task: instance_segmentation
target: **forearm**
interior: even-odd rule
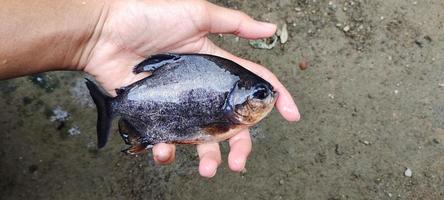
[[[82,68],[82,63],[88,58],[91,41],[95,37],[94,30],[100,28],[102,19],[106,10],[106,0],[82,0],[78,1],[64,0],[0,0],[0,80],[40,72],[52,70],[73,70]]]

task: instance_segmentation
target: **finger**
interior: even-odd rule
[[[197,150],[199,155],[200,161],[199,168],[199,172],[201,176],[209,178],[213,177],[216,173],[217,172],[217,168],[221,162],[221,156],[220,152],[219,145],[218,143],[207,143],[203,144],[197,145]]]
[[[245,165],[247,158],[251,151],[252,145],[250,134],[248,130],[249,129],[245,129],[240,132],[231,138],[229,140],[230,148],[230,152],[228,156],[228,163],[231,170],[239,172],[243,170],[245,167]]]
[[[275,33],[276,29],[276,25],[269,23],[257,21],[253,19],[249,16],[242,12],[231,9],[226,8],[209,3],[208,18],[207,29],[212,33],[232,33],[244,38],[253,39],[269,37]]]
[[[274,90],[278,92],[278,98],[275,105],[278,110],[285,119],[289,121],[297,121],[301,118],[297,107],[291,95],[285,87],[277,78],[274,74],[264,67],[255,63],[238,57],[233,55],[226,51],[218,47],[207,38],[206,41],[202,47],[199,53],[206,53],[215,55],[226,58],[235,62],[266,80],[273,86]]]
[[[175,149],[176,149],[175,145],[171,144],[160,143],[153,146],[153,158],[156,164],[164,165],[172,163],[175,159]]]

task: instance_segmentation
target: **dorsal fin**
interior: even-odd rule
[[[125,89],[123,88],[119,88],[115,89],[115,91],[118,97],[119,96],[123,93],[124,93]]]
[[[180,55],[174,54],[158,54],[150,57],[146,59],[134,67],[133,72],[136,74],[143,72],[152,72],[159,68],[160,68],[168,64],[174,63],[178,62],[181,57]]]

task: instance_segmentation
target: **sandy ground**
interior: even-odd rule
[[[110,144],[100,152],[95,149],[95,122],[96,114],[83,84],[82,73],[58,72],[0,82],[0,130],[0,183],[1,199],[240,199],[444,199],[444,2],[440,0],[415,1],[411,0],[347,0],[327,1],[323,0],[233,1],[216,1],[220,5],[242,10],[256,18],[288,25],[289,39],[285,44],[279,44],[270,50],[254,49],[244,40],[229,36],[212,36],[213,40],[229,51],[267,66],[280,78],[294,96],[301,110],[302,120],[297,123],[287,123],[275,111],[252,131],[255,137],[253,151],[247,164],[246,173],[231,173],[227,167],[227,144],[223,144],[224,161],[216,177],[209,179],[199,177],[197,170],[198,158],[192,146],[178,146],[177,162],[169,166],[154,166],[150,154],[136,158],[127,157],[119,152],[125,147],[117,134],[112,135]],[[304,59],[308,64],[308,69],[301,71],[297,64]]]

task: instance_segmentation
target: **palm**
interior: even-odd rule
[[[245,38],[259,38],[271,36],[275,30],[275,26],[258,22],[239,12],[217,6],[204,1],[173,1],[156,0],[148,2],[136,1],[119,1],[111,7],[103,21],[103,26],[99,26],[96,35],[99,35],[86,64],[85,71],[94,76],[99,83],[111,94],[115,95],[114,89],[128,85],[146,76],[142,73],[137,75],[132,73],[132,67],[151,55],[159,53],[171,52],[178,53],[204,53],[217,55],[234,61],[262,77],[271,83],[279,94],[276,107],[287,120],[294,121],[299,119],[299,114],[290,94],[274,75],[263,67],[254,63],[239,58],[219,48],[206,38],[206,33],[232,33]],[[249,131],[245,129],[230,139],[230,152],[228,160],[229,165],[232,170],[239,171],[244,168],[246,159],[251,149],[251,141]],[[200,174],[207,177],[212,177],[221,161],[218,143],[211,143],[196,146],[201,160],[199,168]],[[154,159],[159,163],[168,164],[174,160],[174,145],[157,144],[153,149]],[[161,160],[162,154],[167,158]]]
[[[173,52],[179,53],[184,52],[199,52],[206,51],[207,46],[205,44],[207,40],[206,35],[209,32],[205,30],[199,30],[205,23],[197,24],[190,18],[204,16],[204,10],[198,11],[193,7],[182,6],[177,4],[173,6],[136,4],[125,4],[125,7],[119,7],[111,9],[106,23],[103,28],[103,34],[97,44],[86,68],[95,68],[97,72],[93,74],[98,82],[110,93],[114,95],[114,89],[129,84],[142,77],[132,74],[131,67],[150,55],[158,53]],[[105,70],[98,72],[98,68]]]

